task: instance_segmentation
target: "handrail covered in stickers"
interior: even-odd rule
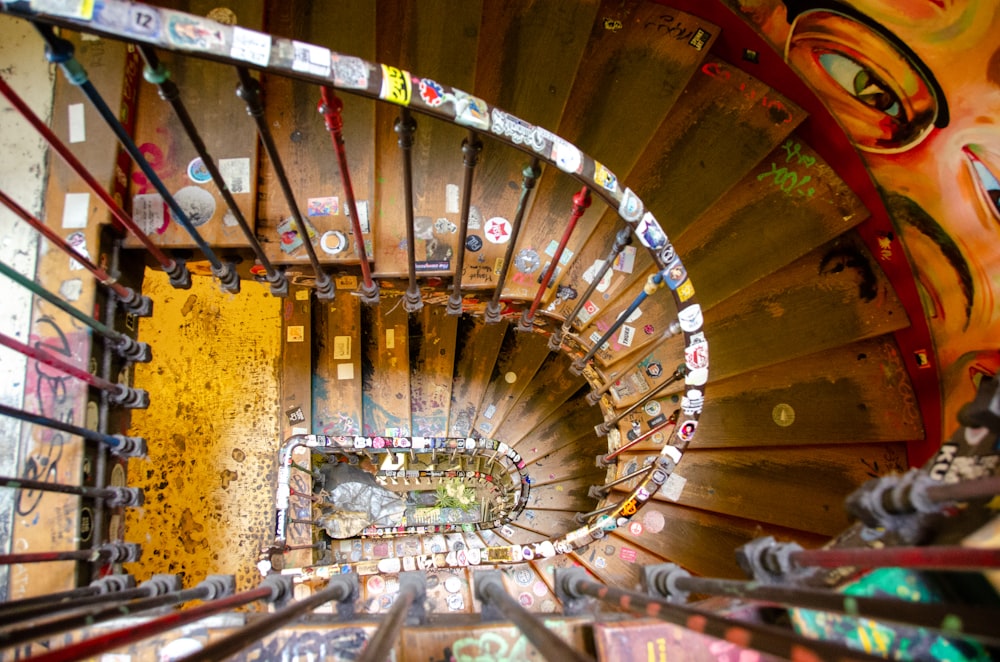
[[[650,289],[656,290],[666,285],[674,299],[685,342],[686,385],[681,414],[666,445],[629,495],[596,520],[556,538],[525,546],[515,545],[487,548],[477,562],[489,564],[519,563],[527,559],[565,553],[604,537],[608,531],[627,524],[639,509],[664,484],[693,438],[699,421],[708,371],[708,345],[703,328],[703,316],[687,272],[657,220],[631,188],[622,188],[618,178],[607,168],[559,136],[494,107],[478,97],[390,65],[374,63],[316,45],[273,36],[186,13],[118,0],[68,2],[64,0],[0,0],[5,12],[111,38],[142,42],[170,51],[264,71],[376,99],[477,131],[548,163],[587,186],[617,212],[656,261],[660,278]],[[444,553],[441,559],[407,559],[403,566],[451,565]],[[357,571],[377,572],[368,567]],[[462,561],[473,564],[468,555]]]

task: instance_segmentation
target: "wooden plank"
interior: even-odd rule
[[[312,397],[313,413],[312,430],[315,434],[338,435],[362,434],[362,357],[363,351],[361,305],[359,299],[342,290],[332,303],[319,303],[313,306],[314,342]]]
[[[449,432],[451,436],[463,437],[470,434],[476,416],[500,347],[508,327],[506,319],[496,324],[487,324],[480,319],[467,316],[462,318],[456,338],[455,368],[449,416]]]
[[[666,30],[656,28],[664,9],[652,3],[631,2],[625,6],[617,0],[603,0],[582,58],[586,65],[579,68],[570,95],[573,107],[564,112],[557,130],[558,135],[603,163],[602,169],[592,176],[594,181],[611,190],[621,190],[618,179],[628,175],[706,54],[719,30],[709,22],[675,11]],[[523,228],[516,251],[533,251],[538,258],[537,271],[511,270],[503,294],[512,298],[532,298],[539,287],[536,281],[545,272],[546,264],[563,232],[572,207],[572,197],[580,188],[580,182],[550,167],[539,182],[530,220]],[[566,248],[564,265],[583,245],[604,214],[603,206],[598,203],[581,218]],[[553,152],[557,159],[571,159],[566,172],[574,171],[575,148],[571,146],[565,150],[569,155]],[[620,29],[607,29],[604,19],[621,16]],[[669,28],[681,26],[689,30],[681,40]],[[550,294],[561,279],[562,273],[554,278]],[[645,112],[635,113],[635,106],[642,106]]]
[[[460,659],[465,660],[519,660],[542,659],[541,655],[516,626],[502,624],[484,624],[480,625],[434,626],[404,628],[402,634],[402,654],[399,659],[416,660]],[[566,642],[569,647],[579,651],[587,650],[589,642],[589,629],[583,620],[558,619],[546,621],[546,627]]]
[[[655,215],[667,236],[680,235],[684,229],[783,141],[806,116],[805,112],[789,100],[740,70],[709,55],[649,144],[629,178],[631,187]]]
[[[594,435],[593,428],[602,421],[602,416],[598,408],[591,406],[583,399],[573,400],[568,407],[555,411],[526,436],[514,445],[527,463],[569,443],[574,443],[579,439]]]
[[[556,410],[564,406],[571,397],[582,397],[581,388],[585,383],[584,377],[575,377],[568,369],[569,359],[561,352],[553,352],[547,357],[529,385],[507,412],[500,423],[495,425],[492,438],[509,442],[520,438]]]
[[[707,309],[853,227],[868,217],[868,212],[850,189],[814,150],[793,134],[767,156],[737,184],[728,191],[673,242],[687,269],[702,306]],[[794,217],[794,222],[774,222]]]
[[[397,436],[408,436],[411,428],[410,415],[410,377],[408,340],[408,316],[399,298],[383,296],[379,304],[362,308],[362,325],[366,332],[363,338],[362,370],[363,376],[363,429],[366,434]]]
[[[300,211],[317,232],[313,243],[322,264],[357,264],[356,239],[352,233],[340,170],[330,136],[317,109],[320,93],[318,86],[279,76],[264,76],[262,82],[265,92],[265,114]],[[267,9],[267,29],[272,34],[314,44],[336,52],[369,60],[375,60],[375,4],[362,0],[322,0],[316,1],[294,0],[290,2],[269,3]],[[351,179],[370,259],[372,235],[366,234],[374,191],[375,107],[372,101],[349,94],[340,94],[343,103],[344,137]],[[308,256],[303,243],[292,249],[287,233],[295,231],[286,225],[291,213],[268,158],[262,154],[258,215],[258,236],[270,260],[280,264],[308,264]],[[330,20],[336,20],[337,29],[330,29]]]
[[[620,537],[614,530],[603,539],[595,541],[576,551],[575,555],[585,567],[603,583],[625,589],[640,590],[641,566],[663,563],[663,558]],[[633,522],[630,526],[642,536],[644,530],[641,523]]]
[[[781,541],[795,541],[807,548],[819,547],[827,541],[828,537],[699,510],[657,500],[650,500],[633,519],[643,524],[645,530],[638,537],[625,528],[618,531],[622,539],[683,567],[695,574],[712,577],[747,579],[736,562],[734,552],[736,548],[760,536],[770,535]]]
[[[565,511],[588,512],[596,506],[597,502],[587,494],[592,485],[604,483],[605,472],[596,468],[586,473],[570,476],[559,482],[553,482],[537,487],[533,485],[530,492],[529,507],[538,510],[556,510]]]
[[[604,469],[599,469],[596,465],[596,457],[607,453],[608,447],[606,439],[591,432],[573,443],[562,447],[532,461],[530,468],[532,476],[532,491],[537,486],[545,485],[551,482],[557,482],[581,473],[604,473]],[[603,484],[603,480],[598,481]]]
[[[379,6],[376,40],[378,61],[412,72],[413,76],[433,75],[441,83],[467,90],[474,86],[476,61],[468,55],[476,51],[481,15],[481,0],[438,0],[419,4],[401,3]],[[461,222],[457,201],[448,197],[449,186],[461,187],[464,171],[461,144],[470,131],[463,127],[420,116],[411,154],[416,260],[422,273],[451,273],[454,269],[454,254],[457,249],[457,226]],[[390,104],[378,104],[375,115],[377,132],[375,226],[378,237],[375,249],[376,272],[385,276],[401,276],[407,273],[406,230],[403,193],[402,156],[392,127],[400,111]],[[413,94],[420,94],[419,83],[413,82]]]
[[[641,659],[686,660],[753,659],[762,662],[778,662],[781,658],[749,650],[737,644],[701,634],[691,629],[660,620],[637,620],[595,623],[594,639],[600,660],[637,660]]]
[[[174,80],[179,82],[181,98],[190,114],[209,153],[216,162],[244,218],[253,227],[256,212],[255,187],[258,171],[258,144],[255,122],[247,115],[244,102],[234,94],[237,79],[232,67],[205,60],[187,58],[162,51],[158,54]],[[247,247],[248,242],[207,173],[195,160],[198,156],[174,112],[159,96],[155,85],[143,84],[139,90],[134,139],[140,150],[206,242],[213,247]],[[195,244],[185,229],[171,221],[155,190],[142,172],[135,168],[131,176],[131,196],[150,196],[133,200],[133,218],[158,245],[180,248],[194,248]],[[264,3],[260,0],[239,0],[222,7],[210,0],[165,0],[157,5],[197,15],[211,15],[212,19],[259,31],[263,24]],[[140,247],[140,243],[130,235],[125,241],[126,247]]]
[[[474,428],[485,436],[490,436],[498,421],[502,422],[504,416],[511,406],[532,381],[541,364],[549,354],[547,343],[547,337],[541,334],[519,332],[512,328],[506,335],[497,357],[479,408]]]
[[[800,448],[756,448],[691,450],[685,454],[674,473],[686,481],[668,496],[662,490],[655,495],[657,500],[667,500],[713,512],[747,518],[779,526],[829,535],[837,534],[851,524],[843,505],[846,496],[872,477],[907,470],[905,446],[900,443],[858,445],[816,446]],[[625,453],[622,459],[641,457]],[[617,485],[615,490],[621,492],[625,489]]]
[[[413,434],[423,436],[447,436],[455,353],[455,342],[459,318],[445,314],[445,307],[440,305],[425,305],[419,313],[409,318],[409,331],[411,358],[410,393]]]
[[[530,611],[538,613],[551,613],[555,611],[559,602],[552,588],[546,583],[543,573],[539,571],[534,562],[526,563],[501,567],[505,586],[509,595],[515,597],[522,606]]]
[[[517,521],[520,527],[543,535],[547,538],[556,538],[581,526],[574,518],[576,511],[543,511],[537,512],[530,508],[526,508],[521,514]]]

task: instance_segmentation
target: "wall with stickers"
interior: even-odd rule
[[[757,28],[814,89],[846,131],[879,188],[897,235],[879,238],[880,251],[892,251],[898,237],[912,265],[932,335],[943,396],[942,437],[954,430],[957,410],[972,398],[981,377],[995,375],[1000,363],[1000,147],[1000,1],[940,2],[853,0],[849,3],[807,0],[726,0],[726,4]]]

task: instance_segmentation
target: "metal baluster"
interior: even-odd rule
[[[574,361],[570,367],[571,372],[578,375],[582,373],[586,363],[592,359],[599,350],[641,304],[646,298],[654,293],[663,286],[663,275],[659,271],[649,276],[642,290],[633,301],[617,318],[584,356]]]
[[[6,623],[15,622],[23,612],[42,613],[54,609],[61,609],[64,604],[69,604],[74,601],[119,593],[136,588],[134,579],[131,575],[123,574],[99,578],[88,585],[64,591],[51,593],[7,602],[0,604],[0,618]]]
[[[601,269],[596,273],[587,289],[579,298],[578,303],[559,329],[550,336],[548,347],[552,351],[560,350],[565,335],[571,331],[574,322],[607,273],[611,269],[616,258],[632,240],[632,232],[630,227],[623,227],[617,234],[612,248]]]
[[[249,71],[243,67],[235,67],[240,82],[237,88],[237,96],[245,102],[247,112],[254,120],[263,146],[276,176],[300,237],[305,247],[311,265],[316,275],[316,297],[322,300],[332,300],[336,297],[333,281],[323,270],[297,203],[269,127],[265,119],[260,83],[250,75]]]
[[[673,414],[666,420],[658,426],[652,428],[643,434],[623,445],[614,451],[602,456],[598,457],[599,466],[610,466],[620,454],[638,445],[648,438],[667,427],[675,425],[679,416],[679,410],[675,410]]]
[[[543,658],[550,661],[593,662],[593,658],[574,649],[547,627],[544,621],[522,607],[518,601],[509,595],[504,587],[501,572],[496,570],[480,571],[475,573],[475,593],[482,603],[482,616],[484,620],[510,620],[539,652]]]
[[[342,109],[344,104],[331,87],[324,85],[321,89],[321,100],[318,107],[319,112],[324,116],[325,125],[330,134],[337,157],[346,199],[347,209],[350,217],[362,274],[362,284],[359,291],[360,297],[364,303],[372,305],[377,304],[380,298],[378,285],[373,281],[359,216],[349,170],[342,131],[343,125]]]
[[[463,277],[469,215],[471,203],[471,194],[475,169],[483,146],[476,133],[470,130],[469,135],[462,143],[464,174],[461,207],[461,218],[456,252],[455,273],[451,293],[445,310],[448,315],[459,316],[463,313],[461,288]]]
[[[512,222],[512,227],[505,254],[492,299],[486,306],[484,320],[489,324],[501,322],[501,310],[499,302],[513,256],[520,232],[529,197],[536,184],[541,171],[539,165],[539,159],[534,158],[529,166],[525,167],[522,172],[522,183],[520,195],[514,218]]]
[[[805,638],[787,629],[728,618],[711,611],[673,604],[665,600],[654,598],[642,593],[605,585],[592,580],[583,568],[556,568],[555,580],[557,597],[561,598],[566,614],[575,613],[590,597],[629,611],[670,622],[693,631],[729,641],[738,641],[740,645],[777,656],[783,659],[816,660],[864,660],[877,661],[885,658],[853,650],[836,643]]]
[[[150,298],[144,295],[140,295],[131,288],[122,285],[113,277],[95,264],[87,257],[78,253],[58,234],[24,209],[5,193],[0,190],[0,201],[18,216],[52,243],[91,273],[100,282],[116,293],[130,313],[140,316],[148,316],[152,314],[152,302]]]
[[[32,658],[32,662],[71,662],[95,657],[104,652],[150,638],[159,634],[203,619],[210,616],[227,612],[235,608],[261,600],[271,603],[286,599],[292,593],[292,583],[290,578],[276,574],[267,576],[258,588],[210,601],[188,609],[173,611],[152,620],[78,642]]]
[[[627,482],[632,479],[648,472],[648,466],[644,466],[602,485],[592,485],[588,490],[588,496],[597,500],[601,500],[607,497],[613,487]]]
[[[801,608],[843,613],[857,618],[876,619],[935,629],[948,636],[970,637],[992,646],[1000,645],[1000,639],[996,635],[996,624],[1000,622],[1000,610],[988,607],[949,603],[911,602],[904,600],[848,595],[836,591],[781,585],[763,585],[759,583],[715,578],[694,577],[687,571],[674,563],[643,566],[642,575],[644,588],[651,596],[679,603],[686,602],[690,593],[734,597]]]
[[[33,347],[4,335],[0,335],[0,344],[35,360],[57,369],[85,382],[89,385],[106,392],[111,402],[124,407],[146,409],[149,405],[149,394],[144,390],[113,383],[66,362],[54,356],[44,349],[44,345]]]
[[[128,361],[147,362],[151,361],[151,349],[147,343],[137,341],[122,333],[110,328],[97,320],[85,314],[33,281],[28,279],[5,263],[0,262],[0,273],[32,292],[36,295],[62,310],[82,323],[89,327],[108,340],[111,348],[120,356]]]
[[[221,290],[228,292],[238,292],[240,284],[234,265],[219,258],[192,224],[186,214],[150,165],[95,87],[89,80],[86,71],[75,58],[73,44],[56,36],[51,26],[36,23],[35,26],[47,44],[46,55],[48,61],[59,65],[68,81],[81,89],[132,158],[169,207],[174,221],[183,227],[210,263],[212,274],[219,279]]]
[[[147,449],[145,440],[141,437],[127,436],[119,434],[111,435],[105,434],[43,416],[19,410],[4,404],[0,404],[0,415],[6,415],[29,423],[36,424],[58,430],[106,445],[116,455],[122,457],[145,457]]]
[[[423,624],[426,619],[424,604],[426,594],[425,573],[421,571],[408,571],[399,574],[400,590],[392,606],[379,627],[358,658],[358,662],[384,662],[396,641],[403,626],[408,622],[412,624]]]
[[[586,396],[588,403],[593,405],[599,402],[604,394],[608,392],[611,388],[618,380],[629,372],[637,367],[646,359],[652,356],[652,354],[639,353],[626,365],[608,376],[605,382],[601,387],[590,392]],[[650,344],[654,348],[664,341],[680,333],[681,329],[678,321],[674,320],[668,326],[660,336]]]
[[[610,512],[618,508],[621,504],[621,501],[586,513],[576,513],[574,516],[574,520],[578,523],[582,524],[586,523],[592,518],[605,513]]]
[[[424,306],[416,280],[414,215],[413,209],[412,170],[412,150],[417,124],[408,110],[402,107],[399,115],[394,124],[394,129],[398,137],[398,146],[402,150],[403,164],[404,210],[407,238],[408,286],[404,296],[403,303],[404,308],[409,314],[418,311]]]
[[[68,485],[23,478],[0,476],[0,487],[8,487],[14,489],[25,489],[31,491],[37,491],[72,494],[94,499],[104,500],[105,504],[110,507],[137,507],[144,504],[144,496],[141,488],[127,487],[122,486],[101,488],[95,487]]]
[[[159,60],[155,51],[151,46],[139,43],[137,47],[145,62],[144,77],[148,82],[157,85],[161,98],[169,103],[210,176],[258,260],[265,269],[266,279],[270,284],[270,291],[273,296],[283,297],[288,295],[288,282],[284,273],[276,270],[266,255],[227,186],[188,112],[180,96],[179,88],[170,78],[170,72]]]
[[[26,553],[0,554],[0,565],[49,562],[70,560],[109,563],[122,563],[138,561],[141,555],[141,546],[133,543],[109,543],[95,549]]]
[[[666,380],[647,393],[641,398],[627,408],[617,414],[611,419],[603,422],[595,427],[595,431],[598,436],[604,436],[622,420],[627,416],[642,407],[670,385],[684,378],[687,374],[688,370],[686,364],[680,364],[671,376]]]
[[[146,249],[163,268],[173,286],[179,289],[189,289],[191,285],[191,275],[185,264],[166,255],[133,220],[96,180],[88,170],[56,135],[7,84],[0,76],[0,91],[8,100],[44,139],[72,170],[80,176],[107,207],[116,220],[143,244]],[[123,288],[123,292],[119,292],[119,296],[130,313],[141,316],[148,316],[151,312],[148,297],[141,297],[129,288]],[[131,293],[131,297],[122,296],[126,293]]]
[[[530,308],[523,313],[517,327],[518,331],[531,331],[533,327],[533,320],[542,298],[557,268],[562,255],[579,219],[591,204],[591,190],[584,185],[578,193],[573,196],[573,209],[567,226],[547,269],[542,277],[541,283]]]

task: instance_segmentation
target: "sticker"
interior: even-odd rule
[[[247,61],[262,67],[266,67],[270,59],[271,49],[271,35],[246,29],[238,26],[233,26],[232,46],[230,52],[230,56],[236,59]]]
[[[226,7],[218,7],[209,11],[206,15],[208,19],[227,25],[236,25],[237,21],[237,17],[234,11]]]
[[[658,492],[668,499],[675,502],[679,500],[686,484],[686,479],[682,476],[676,473],[672,473],[663,484]]]
[[[91,259],[86,247],[86,236],[81,232],[77,231],[69,235],[66,240],[70,247],[79,255],[87,260]],[[84,268],[77,260],[70,258],[69,269],[73,271],[80,270]]]
[[[335,288],[342,290],[353,290],[358,288],[358,278],[353,275],[341,275],[335,276],[334,280]]]
[[[582,170],[583,160],[581,151],[571,143],[557,136],[554,136],[551,157],[559,169],[570,174],[579,174]]]
[[[62,217],[62,227],[68,229],[75,229],[86,228],[89,214],[89,193],[66,193],[64,200],[64,207]]]
[[[691,38],[688,43],[698,51],[700,51],[704,49],[712,35],[703,29],[699,28]]]
[[[237,194],[250,192],[250,158],[233,158],[231,159],[220,159],[218,162],[218,168],[225,184],[228,190],[232,193]]]
[[[287,329],[287,342],[304,342],[304,326],[289,326]]]
[[[706,384],[708,376],[708,368],[698,368],[689,370],[689,371],[685,380],[686,384],[693,386],[700,386]]]
[[[194,183],[202,184],[211,181],[211,176],[202,158],[197,157],[189,163],[187,170],[187,175]]]
[[[655,428],[660,425],[667,421],[666,415],[662,412],[647,421],[647,425],[651,428]]]
[[[334,52],[331,56],[331,69],[333,74],[334,82],[337,87],[348,89],[366,89],[369,84],[369,64],[364,60],[357,57],[339,54]]]
[[[630,563],[634,563],[637,559],[637,551],[626,547],[622,547],[619,553],[619,558],[624,561]]]
[[[693,439],[698,422],[694,420],[687,420],[680,424],[677,429],[677,437],[683,441],[687,442]]]
[[[93,15],[94,7],[94,0],[31,0],[30,5],[31,9],[37,12],[89,21]]]
[[[462,588],[462,583],[460,579],[456,576],[452,576],[445,580],[444,585],[446,591],[450,593],[458,593]]]
[[[636,229],[636,233],[641,243],[648,248],[656,250],[667,245],[667,237],[651,212],[646,212]]]
[[[689,279],[676,288],[678,298],[681,302],[685,302],[695,295],[695,290],[690,280]]]
[[[631,347],[635,337],[635,327],[623,324],[621,327],[618,337],[618,343],[626,347]]]
[[[336,230],[324,232],[320,240],[320,246],[322,250],[328,254],[333,255],[339,254],[347,248],[349,242],[343,232]]]
[[[511,225],[505,218],[499,217],[494,217],[486,220],[483,232],[485,238],[493,244],[502,244],[506,243],[510,240]],[[525,272],[531,274],[534,270]]]
[[[532,591],[536,597],[543,597],[548,594],[548,587],[543,581],[537,581],[533,584]]]
[[[664,268],[664,274],[667,286],[672,290],[677,290],[681,283],[685,281],[687,277],[686,269],[680,261],[676,261]]]
[[[468,230],[476,230],[481,229],[483,220],[482,215],[478,207],[474,205],[470,205],[469,214],[466,225]]]
[[[369,577],[366,583],[368,592],[375,595],[380,594],[385,590],[385,582],[381,575],[375,574]]]
[[[434,224],[434,229],[437,234],[454,234],[457,230],[457,225],[446,218],[437,218]]]
[[[635,536],[640,536],[643,532],[643,526],[639,521],[634,521],[630,523],[628,528],[630,533]]]
[[[534,598],[532,594],[525,592],[519,593],[518,600],[519,604],[526,609],[531,607],[534,602]]]
[[[59,289],[59,294],[68,301],[74,302],[78,300],[82,294],[83,281],[80,279],[69,279],[61,282]]]
[[[307,212],[308,216],[330,216],[339,214],[339,201],[337,197],[333,196],[328,197],[308,198],[307,203]]]
[[[540,266],[540,259],[536,251],[529,249],[522,249],[515,258],[515,266],[520,272],[530,274],[538,270]]]
[[[655,360],[649,363],[645,368],[645,371],[648,376],[654,379],[659,378],[663,373],[661,361]]]
[[[292,217],[287,217],[278,224],[277,229],[280,239],[280,247],[283,252],[288,253],[292,253],[304,244]],[[315,238],[316,232],[309,222],[305,222],[307,231],[311,240]]]
[[[630,274],[633,272],[634,268],[636,252],[636,247],[632,246],[626,246],[621,253],[617,255],[612,265],[612,269]]]
[[[501,110],[494,108],[491,112],[491,129],[494,134],[507,137],[515,144],[529,146],[539,153],[549,153],[551,149],[551,134],[545,130],[534,126],[520,119]]]
[[[129,16],[126,26],[126,30],[131,33],[151,37],[158,37],[160,33],[161,23],[159,12],[155,8],[147,6],[131,5],[129,8]]]
[[[560,243],[555,240],[550,240],[550,242],[547,246],[544,252],[550,257],[554,257]],[[574,252],[564,247],[563,253],[560,255],[559,264],[566,265],[571,260]]]
[[[578,315],[578,317],[583,324],[586,324],[599,312],[600,308],[591,300],[587,300]]]
[[[387,349],[393,349],[395,346],[395,329],[391,328],[385,330],[386,346]]]
[[[495,404],[491,404],[483,411],[483,417],[487,419],[492,419],[497,409]]]
[[[772,409],[772,418],[775,423],[776,424],[782,427],[789,427],[794,423],[795,417],[795,411],[788,403],[779,403]]]
[[[354,367],[353,363],[342,363],[337,365],[337,380],[350,380],[354,379]]]
[[[381,89],[379,94],[380,98],[389,102],[404,106],[409,105],[412,92],[412,86],[409,72],[383,64],[381,67],[383,75]]]
[[[595,170],[594,179],[595,183],[607,190],[613,192],[617,190],[618,186],[617,177],[600,162],[595,162]]]
[[[487,103],[483,100],[459,90],[454,90],[454,104],[456,111],[455,119],[456,123],[473,128],[484,130],[489,129],[490,119]]]
[[[213,195],[206,190],[195,186],[187,186],[176,192],[173,197],[192,226],[197,227],[204,225],[214,216],[216,209],[216,201]]]
[[[701,309],[699,304],[693,304],[678,311],[678,320],[682,330],[691,333],[697,332],[703,326],[703,318]]]
[[[466,248],[471,252],[477,252],[481,250],[483,246],[483,242],[481,238],[477,235],[473,234],[474,235],[469,235],[466,241]]]
[[[301,406],[296,406],[296,407],[289,409],[285,412],[289,425],[293,425],[296,423],[305,423],[305,415]]]
[[[335,336],[334,343],[334,360],[351,360],[352,340],[351,336]]]
[[[446,94],[443,86],[435,81],[428,79],[419,79],[417,81],[420,97],[427,105],[436,108],[453,99],[452,95]]]
[[[705,342],[697,342],[685,348],[685,362],[688,368],[692,370],[703,368],[707,368],[709,363],[708,350],[708,344]]]
[[[646,403],[643,407],[644,412],[649,416],[655,416],[661,413],[661,406],[659,400],[651,400]]]
[[[606,567],[606,560],[603,556],[599,556],[595,559],[594,563],[597,568],[602,569]]]
[[[639,319],[642,315],[642,311],[640,307],[636,307],[635,309],[625,320],[626,323],[633,323]],[[616,316],[616,320],[620,318],[624,311]]]
[[[185,14],[168,11],[166,37],[168,42],[182,49],[206,50],[220,52],[225,52],[226,40],[225,33],[221,26],[213,22],[204,20]]]
[[[681,408],[684,414],[691,416],[697,415],[701,413],[704,405],[704,395],[700,390],[694,389],[689,389],[681,399]]]
[[[447,595],[446,603],[450,611],[460,611],[465,608],[463,596],[458,593]]]
[[[519,568],[514,573],[514,579],[517,584],[521,586],[527,586],[532,583],[533,576],[532,572],[525,568]]]
[[[446,213],[459,213],[459,200],[460,190],[458,186],[454,184],[447,184],[445,188],[445,208]]]
[[[604,268],[605,260],[601,259],[596,259],[592,265],[585,270],[581,277],[588,284],[592,284],[594,279],[599,272]],[[612,277],[612,273],[610,270],[604,273],[596,287],[596,291],[602,293],[606,291],[610,285]]]
[[[86,139],[84,104],[80,103],[68,105],[68,123],[69,143],[75,143],[84,142]]]
[[[292,69],[296,71],[324,77],[328,77],[331,70],[331,52],[328,48],[292,40],[293,52]]]
[[[645,529],[652,533],[659,533],[665,527],[665,517],[661,512],[654,510],[648,510],[644,512],[642,519]]]
[[[629,187],[624,192],[619,206],[618,213],[626,222],[633,223],[639,221],[642,217],[645,210],[642,201]]]

